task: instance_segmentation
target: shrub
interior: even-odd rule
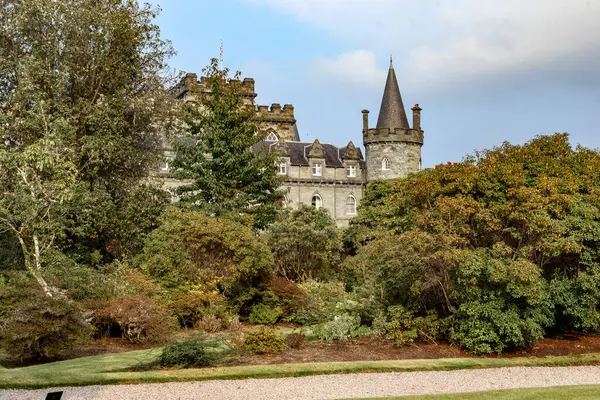
[[[181,343],[174,344],[163,348],[158,360],[159,365],[165,367],[195,368],[213,366],[222,354],[214,350],[220,343],[214,340],[211,340],[201,337],[189,339]]]
[[[91,339],[91,330],[82,312],[75,303],[63,298],[54,297],[50,298],[36,288],[12,287],[5,285],[0,287],[0,346],[8,356],[20,359],[30,358],[35,359],[54,359],[59,358],[79,344],[83,344]]]
[[[209,315],[213,315],[220,318],[225,312],[225,298],[221,295],[215,292],[191,291],[177,294],[171,301],[168,306],[171,313],[177,320],[179,324],[182,328],[188,328],[197,326],[204,317]]]
[[[284,277],[277,276],[270,280],[269,286],[270,290],[278,297],[285,300],[293,300],[297,298],[301,298],[306,297],[306,292],[297,285],[292,281]]]
[[[278,274],[287,278],[297,280],[304,280],[308,278],[328,278],[332,275],[340,260],[342,245],[340,231],[333,220],[325,209],[320,209],[302,204],[296,209],[286,209],[281,212],[277,220],[269,229],[267,233],[267,239],[273,254]]]
[[[286,346],[286,342],[284,337],[273,329],[262,326],[258,329],[250,330],[245,334],[242,346],[243,349],[252,353],[261,354],[273,352],[280,352],[284,350]]]
[[[338,340],[346,340],[358,336],[360,324],[360,317],[357,315],[343,314],[334,317],[332,320],[315,327],[314,332],[319,338],[327,341]]]
[[[217,317],[213,315],[205,315],[201,320],[197,322],[196,327],[201,330],[206,332],[211,333],[217,332],[222,329],[223,325],[223,321]]]
[[[143,253],[134,259],[134,263],[147,273],[164,288],[177,288],[186,285],[201,285],[207,289],[218,290],[230,299],[270,279],[274,269],[272,255],[266,244],[257,237],[250,227],[235,222],[224,218],[210,217],[200,212],[171,209],[163,215],[160,226],[149,235]]]
[[[425,316],[414,317],[413,313],[400,306],[392,306],[388,308],[388,315],[375,318],[371,331],[373,335],[383,336],[394,341],[395,345],[399,347],[412,343],[417,340],[424,341],[428,341],[435,344],[439,338],[447,333],[450,319],[440,320],[435,312],[431,311]]]
[[[227,318],[225,323],[226,327],[229,331],[236,332],[237,332],[241,331],[242,327],[242,325],[239,319],[239,315],[232,315]]]
[[[306,338],[305,334],[301,333],[292,333],[288,335],[287,334],[286,341],[287,345],[291,348],[293,349],[297,349],[301,347],[305,342]]]
[[[278,319],[283,313],[281,307],[277,306],[274,307],[263,304],[258,304],[251,307],[251,312],[249,316],[249,322],[253,324],[264,324],[271,325],[276,323]]]
[[[100,334],[109,332],[113,326],[117,326],[122,337],[127,338],[130,342],[138,344],[164,342],[174,328],[174,322],[166,308],[158,304],[150,297],[142,295],[127,295],[111,299],[93,313],[93,322]]]

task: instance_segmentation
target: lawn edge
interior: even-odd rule
[[[121,371],[101,372],[74,380],[64,376],[55,376],[42,382],[2,382],[3,374],[11,371],[10,369],[0,370],[0,389],[39,389],[57,387],[153,383],[202,381],[209,380],[230,380],[296,377],[320,375],[362,373],[402,372],[423,371],[441,371],[515,367],[519,366],[532,367],[556,367],[594,365],[600,365],[600,352],[573,356],[556,356],[501,358],[457,358],[367,361],[331,362],[288,364],[277,364],[174,370],[154,370],[143,372],[125,372]],[[26,367],[19,370],[26,373]]]

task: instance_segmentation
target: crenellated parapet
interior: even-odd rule
[[[397,128],[393,130],[389,128],[371,128],[363,132],[363,144],[378,143],[413,143],[423,145],[424,139],[424,133],[422,130]]]
[[[294,109],[293,105],[289,104],[284,104],[283,109],[279,103],[273,103],[270,107],[266,105],[259,105],[257,108],[258,115],[263,121],[276,122],[285,122],[293,124],[297,122],[294,115]]]
[[[194,93],[209,94],[212,92],[209,83],[209,79],[206,77],[200,77],[199,81],[196,73],[187,73],[176,86],[171,89],[174,96],[176,98],[184,100],[190,100],[190,96]],[[255,82],[253,78],[244,78],[242,81],[232,79],[227,82],[227,86],[239,85],[243,96],[252,101],[257,95],[255,91]]]

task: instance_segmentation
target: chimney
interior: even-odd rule
[[[362,109],[363,121],[363,133],[366,133],[368,130],[368,117],[369,111],[365,109],[363,111]]]
[[[416,105],[412,108],[413,114],[413,129],[420,130],[421,130],[421,113],[422,109],[419,106],[419,104],[414,104]]]

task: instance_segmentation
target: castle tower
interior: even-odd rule
[[[369,128],[368,110],[363,110],[363,142],[366,152],[365,156],[367,167],[367,183],[379,179],[391,179],[404,177],[421,169],[421,148],[423,144],[423,133],[420,122],[420,115],[421,109],[417,104],[412,108],[413,114],[413,126],[410,128],[404,107],[397,80],[391,58],[390,65],[379,114],[376,129]]]

